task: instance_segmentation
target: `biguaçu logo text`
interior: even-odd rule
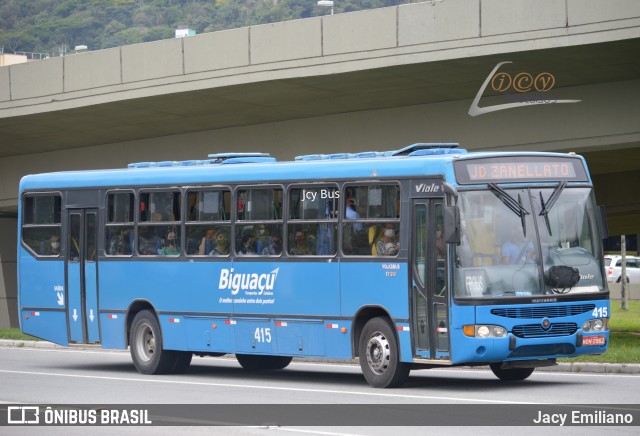
[[[279,271],[279,267],[269,273],[265,274],[249,273],[234,273],[234,268],[229,269],[223,269],[220,271],[219,286],[219,290],[232,290],[231,295],[237,295],[240,290],[247,291],[260,291],[256,294],[261,295],[266,291],[272,291]]]

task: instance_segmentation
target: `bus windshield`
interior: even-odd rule
[[[597,225],[595,202],[591,188],[569,188],[563,181],[557,185],[543,188],[509,189],[490,184],[489,190],[477,191],[460,191],[459,196],[461,219],[461,243],[454,249],[454,294],[456,298],[482,298],[519,297],[561,294],[595,293],[606,291],[602,272],[599,229]]]

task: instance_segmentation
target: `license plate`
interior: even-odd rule
[[[582,345],[585,346],[598,346],[605,345],[606,341],[606,337],[603,335],[597,335],[593,336],[587,336],[583,337]]]

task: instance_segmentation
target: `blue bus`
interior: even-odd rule
[[[136,369],[144,374],[175,373],[187,370],[193,357],[234,354],[242,367],[251,370],[283,369],[295,358],[358,359],[366,382],[375,387],[394,387],[404,383],[411,369],[487,365],[500,380],[524,380],[538,367],[554,365],[557,358],[604,353],[608,345],[609,294],[604,274],[602,240],[606,233],[603,210],[596,206],[593,187],[584,159],[574,154],[507,152],[468,152],[454,144],[419,143],[394,151],[301,156],[283,163],[264,153],[220,153],[203,160],[134,163],[123,169],[63,172],[25,176],[20,183],[18,266],[19,309],[22,332],[63,345],[91,345],[108,349],[129,349]]]

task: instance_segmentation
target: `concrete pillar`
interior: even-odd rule
[[[11,217],[0,217],[0,328],[18,327],[17,292],[17,259],[16,255],[17,251],[17,218]]]

